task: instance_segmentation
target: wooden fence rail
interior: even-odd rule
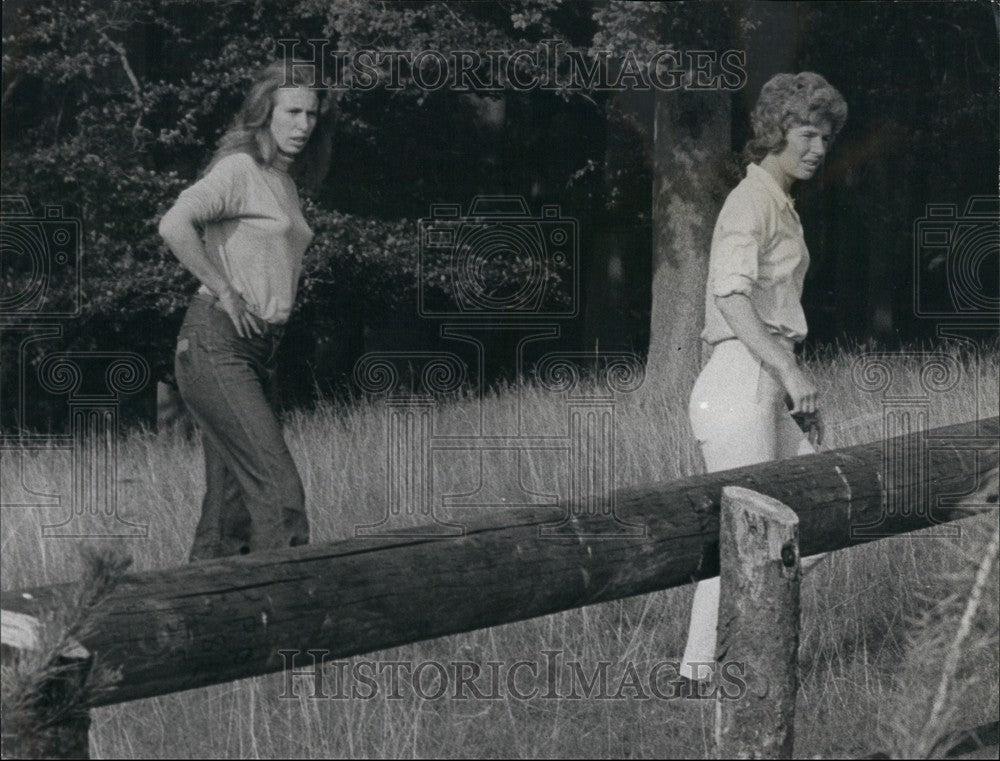
[[[895,451],[910,445],[930,451],[922,467],[889,472],[893,466],[881,442],[620,491],[616,495],[616,515],[624,521],[645,527],[644,536],[585,536],[608,522],[595,515],[573,515],[578,537],[540,536],[540,528],[560,518],[554,511],[482,511],[465,517],[464,537],[361,538],[126,575],[99,610],[81,644],[105,666],[122,671],[119,683],[93,700],[92,706],[112,704],[280,671],[287,664],[280,650],[324,649],[335,659],[664,589],[718,574],[719,508],[721,489],[729,485],[746,487],[793,507],[798,517],[802,556],[835,550],[975,514],[968,502],[996,503],[1000,417],[948,427],[893,441]],[[2,610],[34,615],[63,604],[73,584],[2,592]],[[887,514],[885,489],[899,489],[926,496],[905,513]]]

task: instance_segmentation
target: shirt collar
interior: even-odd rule
[[[269,166],[274,169],[281,172],[288,173],[292,163],[292,158],[281,153],[276,150]]]
[[[758,183],[762,184],[780,205],[786,205],[794,212],[794,201],[778,184],[768,171],[757,164],[750,162],[747,167],[747,177],[755,179]]]

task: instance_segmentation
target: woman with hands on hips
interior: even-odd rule
[[[276,61],[258,73],[241,108],[201,178],[182,193],[160,222],[159,231],[171,251],[201,283],[186,313],[176,346],[175,371],[181,395],[201,430],[205,457],[206,491],[190,557],[191,561],[306,544],[310,538],[302,481],[282,434],[276,406],[275,362],[284,326],[294,305],[304,252],[314,235],[302,215],[296,181],[314,188],[325,176],[331,152],[331,102],[326,92],[308,89],[314,73],[307,64]]]
[[[713,346],[712,354],[693,387],[689,405],[689,417],[709,473],[814,452],[823,435],[817,388],[795,360],[794,346],[805,338],[807,328],[800,300],[809,259],[800,221],[788,192],[794,183],[811,179],[820,167],[832,142],[846,121],[847,106],[839,92],[817,73],[777,74],[764,85],[752,115],[753,137],[746,146],[749,162],[745,179],[728,195],[714,229],[710,258],[703,341]],[[719,581],[717,577],[697,583],[686,650],[680,667],[681,676],[694,680],[710,679],[715,665]]]

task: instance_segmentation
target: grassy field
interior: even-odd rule
[[[295,680],[298,697],[280,697],[288,688],[283,675],[274,675],[93,711],[92,752],[96,757],[511,757],[703,757],[711,754],[713,701],[645,699],[625,688],[622,699],[520,699],[506,694],[495,700],[426,699],[405,684],[395,700],[384,677],[372,699],[311,700],[309,679]],[[959,640],[952,676],[941,690],[942,676],[986,545],[996,526],[995,515],[962,521],[959,539],[912,534],[841,551],[810,573],[804,582],[796,745],[797,757],[834,757],[885,748],[901,753],[921,731],[929,736],[998,718],[998,587],[995,567],[977,612]],[[372,661],[449,662],[544,662],[543,650],[555,650],[585,665],[608,659],[613,683],[622,678],[625,661],[645,670],[660,660],[677,660],[684,643],[692,586],[366,655]],[[356,525],[378,521],[385,512],[385,407],[361,400],[352,406],[328,405],[288,416],[286,433],[305,484],[315,542],[352,536]],[[170,567],[185,563],[203,487],[201,445],[176,433],[134,432],[120,443],[117,475],[121,514],[150,524],[149,537],[118,541],[133,557],[135,569]],[[618,487],[700,473],[702,466],[686,420],[687,389],[663,388],[648,380],[640,390],[617,398],[616,478]],[[4,589],[80,578],[79,540],[41,538],[40,525],[57,521],[65,507],[4,508],[2,527],[2,571]],[[811,357],[808,361],[820,388],[828,428],[826,446],[834,449],[881,438],[883,396],[860,389],[851,369],[860,348]],[[955,387],[930,396],[931,427],[997,415],[1000,360],[995,350],[974,358],[953,346],[941,349],[961,374]],[[50,493],[70,493],[69,453],[54,451],[5,452],[0,487],[5,503],[23,501],[23,485]],[[529,383],[521,391],[526,434],[566,430],[566,399]],[[536,491],[565,493],[565,465],[552,453],[527,458],[524,481]],[[479,413],[476,400],[462,396],[441,404],[434,419],[437,433],[469,433]],[[893,394],[920,393],[920,377],[934,379],[920,356],[899,354],[889,357]],[[471,461],[459,455],[435,460],[436,494],[470,488]],[[491,419],[509,419],[515,409],[516,391],[510,388],[490,394],[483,402]],[[944,695],[944,707],[930,708],[935,695]]]

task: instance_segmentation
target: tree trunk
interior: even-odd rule
[[[699,336],[704,322],[704,300],[712,232],[723,198],[720,188],[721,168],[730,150],[731,119],[730,94],[724,91],[657,91],[654,121],[652,224],[653,234],[651,323],[647,378],[654,382],[649,386],[666,391],[675,388],[686,395],[701,367],[701,348]]]
[[[614,95],[605,106],[606,110],[602,208],[595,211],[592,233],[587,250],[584,349],[589,350],[633,350],[647,344],[646,326],[634,317],[648,306],[647,293],[637,297],[637,287],[644,289],[649,280],[649,224],[647,214],[637,212],[649,209],[648,186],[636,181],[647,172],[652,159],[649,149],[653,108],[653,93],[649,91],[626,91]]]

